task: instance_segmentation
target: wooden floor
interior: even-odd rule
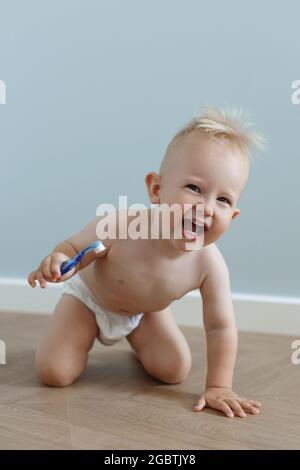
[[[193,358],[193,368],[185,383],[177,385],[164,385],[148,376],[137,361],[125,340],[112,347],[105,347],[96,342],[92,351],[87,370],[73,386],[66,388],[50,388],[39,383],[34,370],[34,351],[38,340],[50,317],[39,315],[0,313],[0,339],[5,341],[7,349],[7,365],[0,365],[0,449],[167,449],[300,449],[300,366],[291,364],[291,337],[248,333],[241,333],[235,379],[235,388],[241,394],[261,401],[263,405],[260,415],[231,419],[211,410],[198,413],[192,412],[192,406],[202,387],[205,375],[205,352],[203,331],[190,327],[182,328],[191,347]]]

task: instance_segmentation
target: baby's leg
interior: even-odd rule
[[[36,357],[36,366],[39,377],[45,384],[53,386],[65,386],[69,385],[75,381],[83,371],[86,365],[89,351],[92,347],[95,339],[99,331],[93,313],[83,304],[78,299],[71,295],[63,294],[57,305],[46,336],[41,342],[37,350]]]
[[[191,355],[189,347],[185,338],[174,320],[170,307],[168,307],[161,311],[148,313],[143,316],[139,326],[130,333],[127,338],[145,369],[149,374],[165,383],[173,384],[182,382],[189,373],[191,366]]]

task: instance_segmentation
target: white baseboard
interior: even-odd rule
[[[61,294],[62,284],[51,284],[49,283],[46,289],[41,289],[38,284],[33,290],[29,285],[25,279],[13,278],[0,278],[0,310],[5,312],[10,311],[14,312],[31,313],[48,314],[52,313]]]
[[[233,293],[232,297],[237,324],[240,331],[249,331],[263,333],[290,335],[300,337],[300,298],[288,298],[272,296],[264,296]],[[191,292],[181,300],[173,303],[172,309],[178,324],[194,326],[203,326],[202,317],[202,307],[200,295],[196,292]]]
[[[300,337],[300,298],[238,294],[232,294],[233,302],[238,326],[240,331],[252,331],[264,333],[282,334],[296,336]],[[61,294],[62,284],[48,284],[47,289],[42,289],[38,286],[33,290],[24,279],[6,278],[0,278],[0,311],[7,312],[14,312],[48,314],[52,313]],[[179,325],[192,326],[203,326],[202,319],[202,308],[200,295],[197,291],[193,291],[178,301],[173,302],[172,309],[175,319]]]

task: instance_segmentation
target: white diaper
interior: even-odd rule
[[[95,314],[95,318],[100,330],[98,339],[103,344],[108,346],[114,344],[119,341],[124,337],[125,337],[138,326],[143,314],[141,313],[130,317],[114,313],[100,306],[94,296],[80,277],[76,274],[64,283],[63,289],[63,293],[72,295],[77,298]]]

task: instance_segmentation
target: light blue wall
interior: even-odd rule
[[[56,243],[78,230],[94,216],[97,205],[102,202],[116,203],[119,194],[127,194],[129,203],[147,201],[144,176],[148,170],[157,171],[167,144],[178,128],[197,113],[202,105],[241,105],[252,113],[258,126],[268,137],[271,145],[270,156],[254,159],[248,188],[241,201],[242,213],[219,244],[231,269],[232,288],[236,292],[299,296],[299,153],[300,106],[291,103],[291,82],[300,78],[299,64],[300,50],[299,33],[300,3],[296,1],[253,0],[246,2],[235,0],[220,1],[170,0],[80,0],[0,0],[0,77],[7,85],[7,104],[0,106],[1,183],[0,187],[1,231],[1,277],[25,277]]]

